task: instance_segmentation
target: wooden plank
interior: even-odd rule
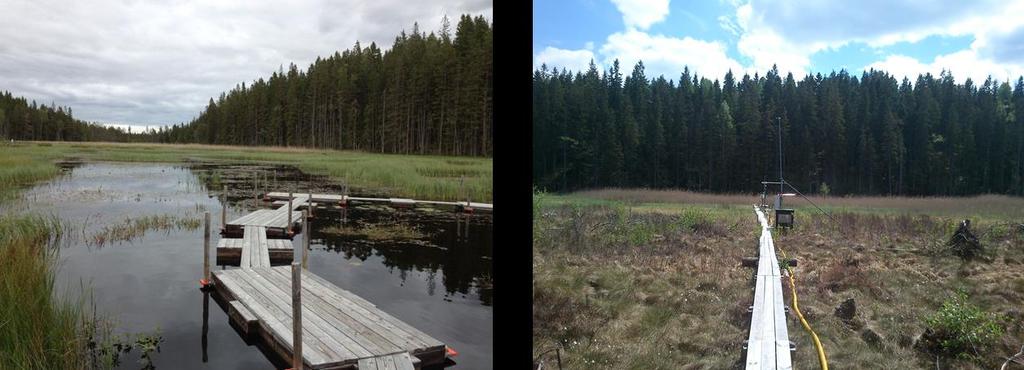
[[[244,232],[242,240],[242,251],[240,261],[240,267],[245,268],[251,267],[252,256],[251,239],[250,241],[251,233],[250,228],[251,227],[247,226],[244,228]]]
[[[402,354],[392,355],[395,360],[396,366],[396,370],[414,370],[415,368],[412,357],[407,353],[400,353]]]
[[[412,358],[406,351],[374,357],[360,359],[358,363],[358,369],[363,370],[367,369],[374,370],[414,370],[414,367]]]
[[[406,350],[428,349],[443,347],[444,344],[370,304],[346,304],[355,301],[348,297],[355,297],[364,302],[364,300],[353,294],[337,287],[318,276],[303,271],[303,276],[309,278],[318,284],[307,284],[311,290],[315,290],[317,295],[334,303],[355,318],[366,323],[368,327],[387,339]],[[276,271],[279,275],[283,275],[283,271]]]
[[[308,278],[302,278],[303,291],[303,319],[308,318],[306,310],[317,313],[312,322],[325,332],[333,335],[337,340],[348,348],[359,357],[374,356],[382,351],[373,344],[355,333],[355,329],[342,325],[337,325],[333,316],[328,315],[337,308],[326,305],[313,293],[306,288],[309,282]],[[276,275],[267,269],[258,269],[250,272],[261,275],[261,280],[266,281],[269,288],[284,292],[284,287],[281,280],[276,279]],[[286,282],[289,286],[291,282]]]
[[[351,309],[344,304],[339,305],[337,301],[332,301],[321,296],[322,288],[319,284],[304,275],[302,284],[303,292],[303,302],[316,309],[321,313],[327,322],[342,332],[346,333],[362,346],[374,354],[391,353],[409,349],[391,341],[386,337],[375,331],[376,325],[362,320],[358,315],[351,313]],[[276,284],[283,284],[283,276],[272,271],[261,270],[260,273]]]
[[[251,334],[252,330],[258,319],[253,313],[240,302],[236,300],[232,300],[228,305],[228,315],[230,319],[240,326],[243,332],[247,335]]]
[[[229,271],[214,271],[215,276],[221,281],[224,288],[240,301],[257,316],[259,320],[267,329],[275,341],[282,344],[290,350],[292,346],[290,317],[284,321],[285,316],[270,305],[261,302],[264,298],[257,298],[249,293],[256,292],[231,274],[239,270],[231,270]],[[325,355],[315,350],[305,351],[303,355],[312,364],[326,362]],[[282,336],[282,332],[288,334]]]
[[[381,324],[386,328],[404,331],[414,337],[413,341],[418,343],[425,348],[442,346],[444,344],[419,330],[379,309],[371,303],[352,293],[340,288],[318,276],[313,274],[309,274],[311,278],[321,283],[324,288],[328,290],[325,294],[330,295],[338,299],[344,298],[361,306],[362,310],[357,309],[357,312],[372,312],[379,316],[379,320],[383,320]],[[378,319],[371,318],[373,321]]]
[[[357,344],[345,335],[324,322],[319,313],[312,309],[303,302],[302,312],[303,328],[303,345],[309,342],[306,338],[314,339],[324,344],[319,350],[328,355],[329,361],[324,364],[344,361],[372,355],[369,351]],[[291,319],[291,302],[290,287],[286,290],[260,276],[260,273],[255,270],[238,270],[247,277],[247,282],[258,289],[260,293],[269,298],[270,302],[282,310],[286,312],[289,323]],[[264,271],[268,269],[259,269]]]
[[[255,254],[259,256],[258,264],[257,262],[254,266],[257,267],[270,267],[270,260],[268,246],[267,247],[266,228],[264,227],[255,227],[255,232],[257,233],[256,238],[256,246],[258,253]]]
[[[354,295],[335,286],[313,274],[308,274],[309,278],[321,284],[310,284],[310,289],[316,290],[318,295],[333,302],[336,306],[343,307],[351,315],[361,321],[368,323],[368,326],[396,345],[408,350],[427,348],[444,345],[431,338],[373,306],[368,307],[360,304],[346,304],[354,302],[349,297]],[[341,295],[338,291],[344,291],[348,295]]]
[[[378,357],[372,357],[368,358],[363,358],[358,361],[358,370],[379,370],[380,368],[377,362]]]
[[[771,234],[766,218],[760,209],[754,207],[759,222],[762,227],[758,248],[758,259],[753,309],[748,339],[745,369],[792,369],[791,356],[780,271]]]
[[[293,348],[291,340],[292,332],[292,322],[291,299],[290,295],[280,294],[268,289],[258,280],[248,273],[253,270],[232,270],[240,275],[230,277],[236,280],[255,301],[257,305],[265,308],[264,312],[272,313],[275,318],[283,324],[273,330],[282,330],[278,336],[288,338],[288,349]],[[316,325],[312,325],[306,319],[308,318],[306,310],[303,310],[303,357],[309,359],[312,365],[336,362],[341,358],[354,358],[355,354],[348,352],[347,348],[323,333]],[[318,356],[319,360],[314,361],[312,355]],[[249,302],[242,300],[249,308]]]

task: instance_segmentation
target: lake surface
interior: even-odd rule
[[[208,164],[140,164],[90,163],[64,167],[65,175],[27,190],[21,199],[7,207],[13,210],[57,215],[72,227],[70,242],[61,250],[58,291],[78,295],[83,284],[90,288],[98,311],[116,322],[118,333],[151,333],[158,329],[164,340],[152,363],[158,368],[258,369],[287,367],[281,360],[266,355],[255,346],[247,345],[230,325],[227,315],[211,298],[205,316],[208,326],[204,334],[204,295],[197,285],[202,273],[203,228],[192,229],[152,230],[131,241],[96,243],[94,236],[129,219],[168,215],[180,219],[202,219],[204,211],[211,213],[211,250],[219,239],[222,188],[227,187],[227,220],[270,205],[254,198],[268,183],[273,189],[338,193],[341,185],[285,167]],[[449,211],[393,210],[387,207],[351,207],[342,227],[397,223],[415,227],[427,235],[421,240],[375,241],[359,237],[340,237],[321,234],[317,230],[342,224],[340,213],[317,211],[313,224],[308,269],[338,286],[359,295],[390,314],[458,350],[453,369],[488,369],[493,367],[491,262],[493,237],[490,216],[476,215],[459,219]],[[135,350],[122,360],[121,369],[139,369],[139,351]],[[353,195],[374,195],[370,189],[353,189]],[[308,233],[304,231],[292,241],[299,247]],[[256,177],[264,184],[257,188]]]

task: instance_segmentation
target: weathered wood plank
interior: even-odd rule
[[[359,357],[373,356],[381,351],[376,347],[367,347],[375,345],[364,338],[360,338],[353,329],[337,323],[334,316],[330,315],[334,310],[318,301],[316,295],[306,289],[306,285],[310,282],[305,277],[302,281],[302,311],[303,320],[307,319],[306,310],[315,313],[312,323],[325,332],[338,337],[339,341]],[[285,283],[277,279],[268,269],[261,269],[250,273],[261,275],[261,280],[266,281],[270,289],[283,291],[289,286],[290,282]],[[267,280],[270,276],[274,280]]]
[[[309,307],[303,298],[302,316],[303,324],[303,344],[307,343],[305,332],[309,333],[327,346],[320,351],[328,355],[330,362],[343,362],[348,359],[353,359],[372,355],[372,353],[356,343],[344,333],[337,331],[333,326],[327,325],[319,313]],[[281,288],[263,278],[256,270],[239,270],[248,278],[247,282],[258,288],[262,294],[270,298],[272,304],[285,311],[287,315],[286,319],[290,322],[291,318],[291,299],[290,288]]]
[[[250,334],[253,327],[257,321],[257,317],[247,308],[241,302],[234,300],[228,304],[228,315],[231,320],[235,321],[246,335]]]
[[[374,354],[392,353],[398,351],[409,350],[408,346],[394,343],[384,336],[374,331],[375,325],[369,322],[363,321],[358,315],[351,313],[351,308],[344,304],[339,305],[338,301],[330,301],[320,295],[323,287],[304,275],[302,284],[303,292],[303,302],[321,313],[326,322],[352,338],[356,342]],[[274,283],[280,285],[285,283],[281,275],[272,271],[263,270],[258,271]]]
[[[286,297],[269,290],[257,279],[247,273],[253,270],[240,270],[240,275],[231,277],[236,279],[251,297],[255,298],[258,306],[265,308],[267,312],[274,314],[276,319],[282,323],[285,330],[279,336],[291,338],[292,333],[292,322],[291,299],[290,294]],[[306,310],[303,310],[303,334],[302,338],[304,352],[303,356],[308,359],[312,359],[309,355],[315,354],[321,356],[321,360],[313,363],[328,363],[335,362],[340,358],[350,358],[356,356],[339,343],[329,336],[324,334],[317,326],[310,323]],[[289,339],[289,348],[293,348]],[[249,307],[249,302],[242,301]]]
[[[319,296],[330,301],[357,319],[366,323],[373,330],[393,343],[409,350],[417,348],[431,349],[442,348],[444,344],[372,305],[352,304],[353,300],[349,298],[355,295],[337,287],[316,275],[304,271],[303,276],[313,280],[317,284],[309,284],[310,288],[316,291]],[[276,271],[279,275],[283,275],[283,271]]]
[[[272,308],[272,305],[261,303],[264,298],[251,295],[255,290],[229,273],[240,270],[231,270],[229,271],[215,271],[214,273],[225,289],[240,301],[258,317],[260,322],[267,327],[269,332],[276,341],[283,344],[288,348],[292,348],[291,329],[291,320],[283,321],[284,315]],[[310,364],[321,363],[326,361],[323,354],[314,350],[304,352],[303,357],[309,360]]]
[[[759,223],[762,227],[758,248],[758,260],[750,329],[747,346],[745,369],[792,369],[789,341],[780,271],[771,234],[766,218],[761,210],[754,206]]]

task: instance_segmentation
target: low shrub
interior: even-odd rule
[[[934,353],[954,357],[970,359],[977,356],[994,343],[1003,335],[1004,329],[1001,324],[1002,318],[996,314],[988,313],[968,301],[968,295],[962,290],[958,290],[955,294],[945,301],[939,311],[925,318],[926,331],[922,338],[924,348]]]

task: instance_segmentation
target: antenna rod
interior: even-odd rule
[[[783,184],[783,165],[782,142],[782,134],[781,117],[777,116],[778,130],[778,139],[779,147],[778,151],[779,157],[779,179],[780,185],[779,194],[782,194],[784,191]]]

